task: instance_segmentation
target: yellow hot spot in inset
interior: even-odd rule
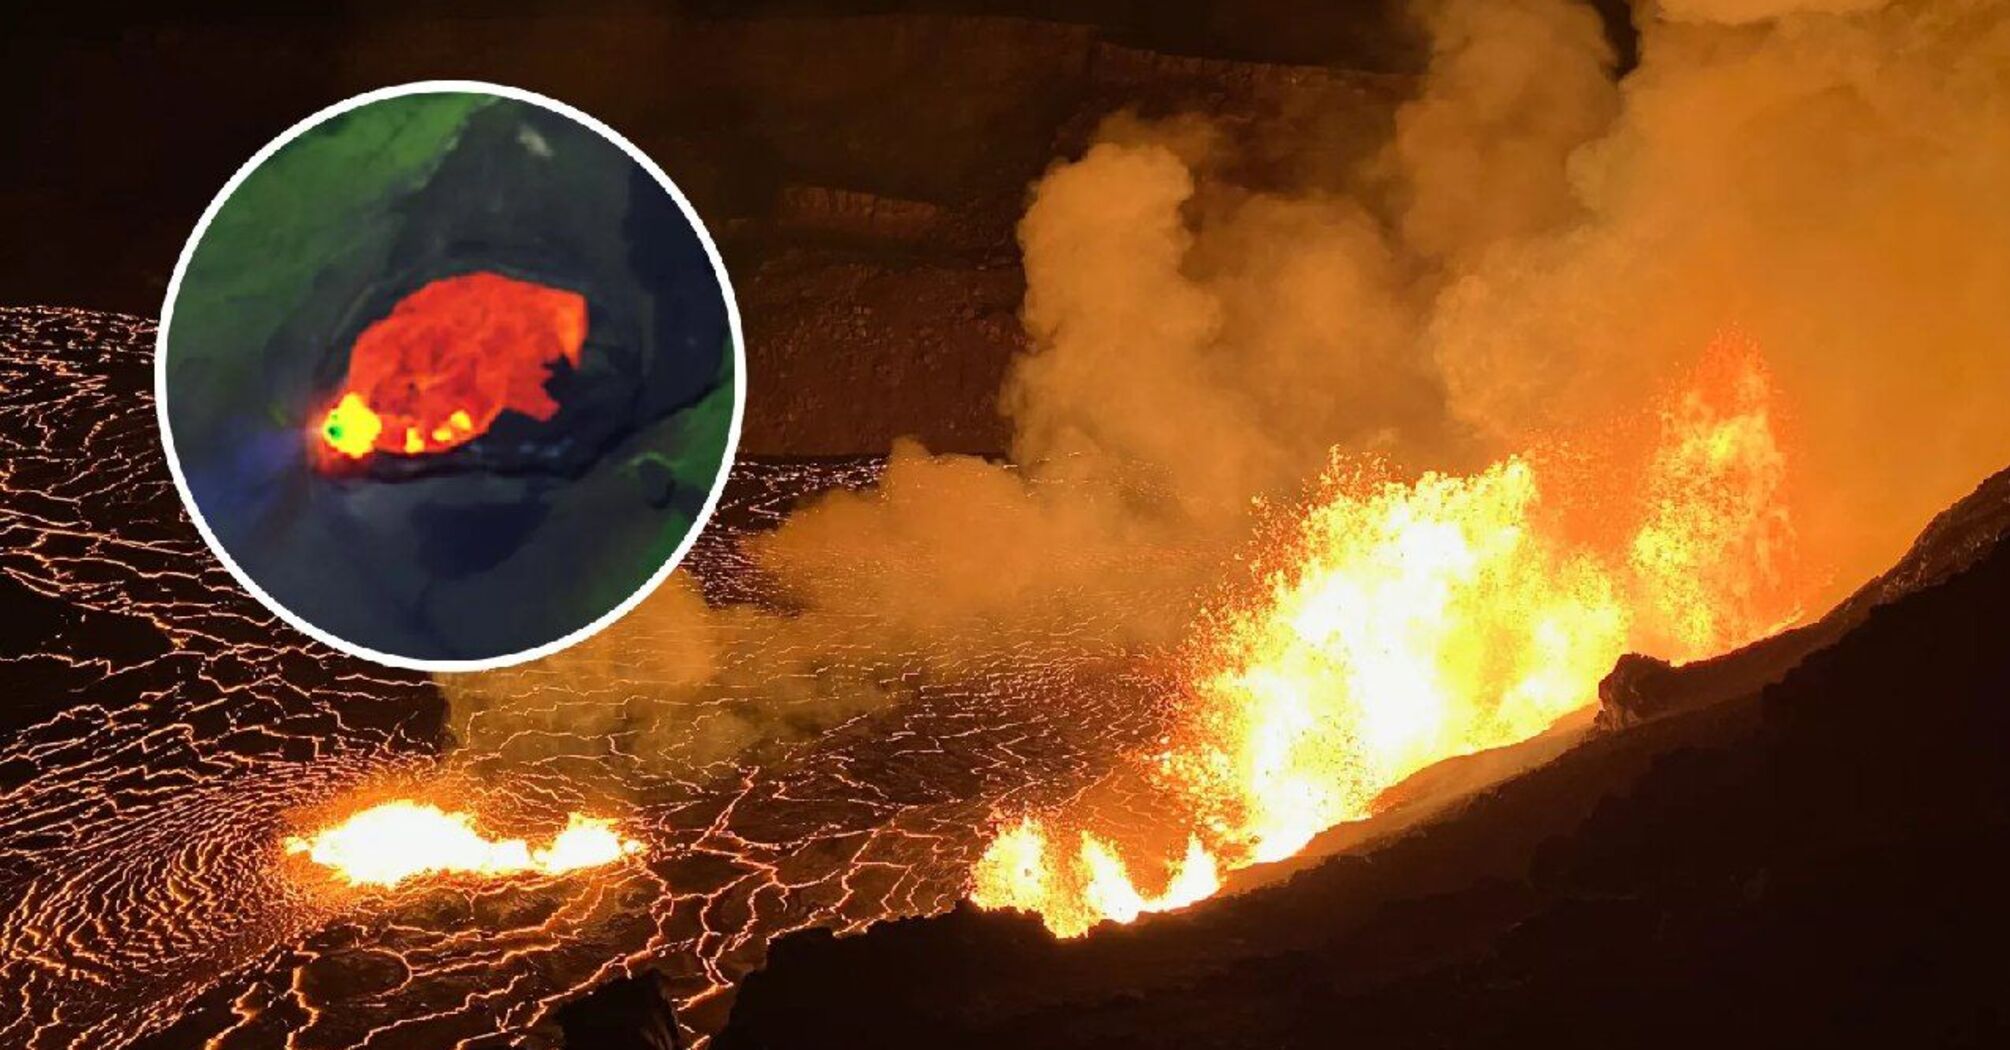
[[[413,427],[407,429],[405,439],[404,452],[408,454],[416,454],[424,450],[424,443],[417,428]]]
[[[329,447],[351,458],[360,458],[370,451],[382,429],[381,419],[356,392],[349,392],[324,417],[321,429],[322,437]]]
[[[449,423],[453,428],[464,431],[472,429],[473,424],[471,416],[464,410],[456,410],[449,416]]]
[[[434,441],[443,443],[452,439],[453,435],[453,431],[447,426],[439,426],[434,429],[432,436]]]

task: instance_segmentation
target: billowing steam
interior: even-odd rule
[[[1857,0],[1670,0],[1638,11],[1639,64],[1622,78],[1598,15],[1566,0],[1442,0],[1417,11],[1434,42],[1429,70],[1381,149],[1344,171],[1298,171],[1297,189],[1246,176],[1241,128],[1116,116],[1082,157],[1055,165],[1034,188],[1020,230],[1029,290],[1022,317],[1036,348],[1015,364],[999,404],[1015,426],[1009,466],[901,445],[876,489],[827,496],[757,543],[751,557],[786,599],[778,609],[711,608],[680,580],[595,640],[526,669],[443,679],[463,740],[530,758],[620,724],[643,729],[642,757],[699,765],[896,700],[889,670],[948,674],[1036,647],[1117,649],[1177,644],[1247,538],[1262,507],[1297,501],[1337,451],[1374,453],[1408,476],[1427,469],[1470,471],[1547,440],[1640,416],[1728,330],[1763,350],[1796,464],[1790,495],[1804,560],[1830,574],[1809,596],[1817,608],[1888,561],[1924,518],[2010,459],[2010,352],[2010,5],[1982,0],[1879,4]]]
[[[2010,386],[2010,356],[2003,353],[2010,298],[2010,205],[1997,190],[2010,175],[2010,9],[2001,3],[1951,0],[1838,16],[1819,9],[1865,4],[1670,3],[1680,21],[1643,18],[1640,66],[1621,82],[1619,116],[1557,169],[1583,214],[1532,236],[1501,239],[1447,275],[1419,341],[1442,375],[1454,413],[1508,443],[1532,431],[1574,424],[1637,403],[1638,391],[1730,323],[1763,346],[1794,416],[1803,544],[1836,572],[1830,596],[1890,561],[1917,524],[2010,458],[2010,428],[1994,404]],[[1778,20],[1729,28],[1688,21],[1717,14],[1743,23],[1764,13]]]

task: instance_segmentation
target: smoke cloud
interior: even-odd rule
[[[1567,427],[1638,402],[1638,392],[1729,325],[1749,333],[1774,365],[1788,411],[1803,544],[1835,572],[1829,598],[1890,562],[1925,519],[2010,459],[2010,428],[1994,404],[2010,386],[2010,359],[2001,350],[2010,303],[2010,204],[1996,189],[2010,173],[2010,129],[2001,118],[2010,95],[2010,14],[2002,4],[1953,1],[1843,16],[1804,14],[1770,27],[1729,29],[1650,19],[1642,25],[1641,64],[1620,85],[1621,111],[1609,130],[1572,153],[1565,168],[1583,217],[1535,235],[1500,242],[1448,277],[1420,341],[1443,377],[1454,413],[1507,444],[1540,429]]]
[[[1015,431],[1008,464],[899,446],[876,489],[823,496],[748,549],[781,598],[772,609],[710,607],[681,579],[596,639],[528,668],[443,679],[464,741],[532,755],[591,743],[601,729],[639,734],[638,754],[703,765],[897,701],[914,677],[953,676],[1032,652],[1114,651],[1176,644],[1269,501],[1292,501],[1335,451],[1376,453],[1405,470],[1470,468],[1556,434],[1640,412],[1725,329],[1742,331],[1771,361],[1786,409],[1797,527],[1807,554],[1834,574],[1821,599],[1834,598],[1889,562],[1928,517],[2010,460],[2010,353],[2010,6],[1981,0],[1882,4],[1850,0],[1662,0],[1639,11],[1639,64],[1622,77],[1596,12],[1565,0],[1439,0],[1416,9],[1433,42],[1429,68],[1382,148],[1347,171],[1299,172],[1302,188],[1251,187],[1242,153],[1251,132],[1195,117],[1155,122],[1117,115],[1081,157],[1056,164],[1033,188],[1020,229],[1028,287],[1022,318],[1035,348],[1015,364],[999,400]]]
[[[1834,14],[1870,11],[1884,6],[1889,0],[1661,0],[1657,8],[1659,13],[1672,20],[1717,23],[1733,25],[1757,22],[1803,13],[1819,13]]]

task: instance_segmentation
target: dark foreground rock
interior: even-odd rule
[[[556,1019],[567,1046],[597,1050],[681,1050],[684,1046],[667,989],[653,970],[607,982],[583,998],[559,1009]]]
[[[1764,690],[1596,735],[1558,760],[1484,794],[1447,819],[1364,855],[1340,856],[1285,883],[1075,942],[1053,942],[1029,918],[969,911],[887,925],[855,938],[800,934],[775,945],[768,970],[747,980],[719,1047],[1415,1046],[2004,1045],[2010,1022],[2002,997],[2010,901],[2001,890],[2010,871],[2010,765],[2004,761],[2010,726],[2010,549],[1993,543],[1974,498],[1935,523],[1876,600],[1842,608],[1833,644],[1818,646]]]

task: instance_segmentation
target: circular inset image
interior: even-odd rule
[[[744,398],[739,318],[717,251],[686,200],[655,164],[613,131],[574,109],[527,92],[476,82],[426,82],[369,93],[319,113],[288,131],[244,166],[204,212],[171,280],[158,340],[157,389],[164,446],[182,495],[202,533],[240,582],[283,618],[330,645],[386,663],[433,671],[504,666],[558,650],[619,618],[668,575],[715,506],[737,441]]]

